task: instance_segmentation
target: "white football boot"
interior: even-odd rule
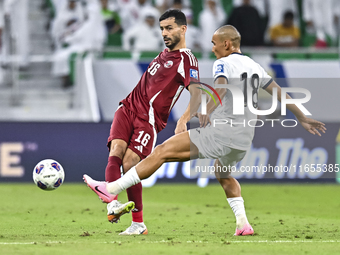
[[[113,200],[113,201],[107,204],[107,208],[108,214],[107,212],[108,220],[112,223],[117,223],[117,222],[122,215],[128,213],[135,208],[135,203],[131,201],[130,201],[126,203],[122,204],[118,201],[117,200]]]
[[[120,233],[119,235],[147,235],[148,233],[148,231],[144,223],[132,222],[131,226],[126,229],[125,231]]]

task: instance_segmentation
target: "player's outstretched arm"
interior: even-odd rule
[[[320,136],[321,136],[320,130],[324,134],[326,130],[325,124],[319,121],[306,117],[300,109],[294,104],[287,104],[287,109],[291,111],[296,117],[297,119],[304,128],[310,133],[314,135],[316,134]],[[277,92],[277,97],[280,102],[281,102],[281,88],[274,80],[265,90],[272,95],[273,93],[273,89],[276,88]],[[291,99],[291,98],[287,93],[286,96],[287,99]]]
[[[192,83],[194,84],[190,84],[188,88],[191,96],[189,103],[185,111],[181,117],[177,122],[176,128],[175,130],[175,134],[178,134],[187,131],[187,127],[186,125],[189,120],[193,117],[193,113],[196,113],[201,103],[201,90],[196,87],[201,87],[201,85],[200,84]]]

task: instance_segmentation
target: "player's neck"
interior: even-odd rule
[[[241,50],[239,49],[241,48],[239,48],[234,50],[229,54],[236,53],[242,54]]]
[[[183,42],[179,42],[173,49],[169,49],[168,47],[168,52],[174,51],[182,49],[185,49],[186,48],[186,44],[184,40]]]
[[[234,49],[226,53],[226,57],[234,53],[242,54],[241,50],[240,49],[239,47],[238,49]]]

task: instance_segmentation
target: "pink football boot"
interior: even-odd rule
[[[254,231],[250,224],[245,224],[241,230],[237,228],[236,227],[236,231],[234,235],[234,236],[238,236],[253,235],[254,233]]]
[[[92,178],[85,174],[84,173],[83,178],[84,182],[86,183],[88,187],[92,189],[99,197],[104,203],[109,203],[113,201],[117,196],[109,193],[106,188],[106,182],[102,182],[93,180]]]

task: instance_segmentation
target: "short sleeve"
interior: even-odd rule
[[[216,60],[214,63],[213,68],[213,74],[214,82],[217,78],[221,77],[225,77],[228,81],[228,78],[230,75],[229,67],[228,67],[227,63],[224,62],[220,60]]]
[[[190,84],[195,83],[199,83],[200,81],[200,77],[199,73],[198,62],[196,58],[192,53],[191,51],[184,51],[183,54],[183,60],[182,62],[184,66],[185,74],[186,75],[182,76],[185,87],[188,87]]]
[[[198,67],[194,66],[191,66],[189,72],[189,78],[190,76],[189,84],[192,83],[196,83],[200,82],[200,79]]]

